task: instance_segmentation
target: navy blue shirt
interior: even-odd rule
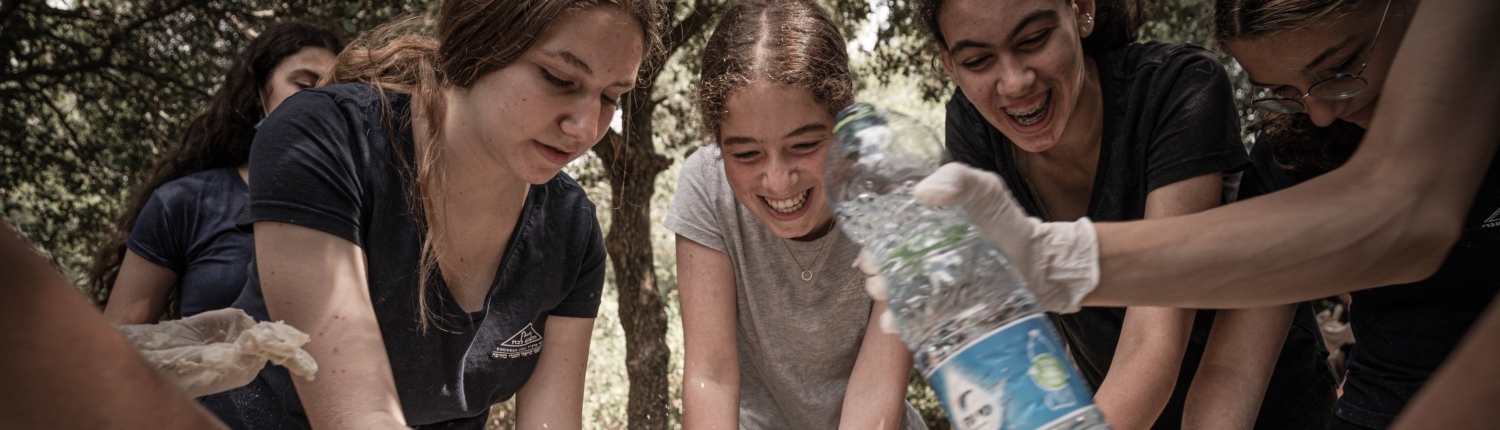
[[[1200,47],[1180,44],[1142,43],[1095,55],[1103,101],[1103,136],[1087,216],[1096,221],[1124,221],[1144,218],[1148,193],[1164,186],[1202,175],[1240,171],[1248,160],[1239,136],[1239,122],[1226,72],[1211,53]],[[1311,310],[1305,304],[1297,311],[1268,386],[1255,427],[1266,429],[1321,429],[1328,417],[1327,408],[1334,396],[1333,379]],[[1015,167],[1012,142],[986,120],[960,90],[947,105],[946,146],[955,161],[1001,174],[1029,215],[1041,217],[1036,196]],[[1096,391],[1110,370],[1123,326],[1126,308],[1086,307],[1074,314],[1051,314],[1085,377]],[[1208,341],[1215,311],[1198,310],[1173,393],[1152,429],[1180,429],[1186,396]]]
[[[1352,293],[1349,320],[1355,341],[1348,355],[1346,380],[1343,395],[1332,408],[1336,416],[1353,424],[1379,429],[1388,427],[1406,404],[1453,350],[1500,290],[1500,164],[1493,162],[1464,222],[1461,236],[1435,275],[1414,283],[1381,287]],[[1262,137],[1250,153],[1254,167],[1245,174],[1240,198],[1248,198],[1290,187],[1321,174],[1283,170],[1275,164],[1270,151],[1271,143]]]
[[[129,249],[146,260],[176,272],[181,315],[185,317],[211,310],[228,308],[239,295],[246,281],[247,266],[254,255],[253,236],[236,228],[236,219],[248,201],[248,188],[234,166],[197,172],[166,183],[156,188],[138,216],[126,244]]]
[[[313,228],[350,241],[366,252],[370,295],[407,423],[424,428],[483,429],[489,406],[510,398],[528,379],[541,352],[548,316],[593,318],[597,313],[604,276],[605,252],[593,205],[573,179],[561,173],[546,183],[531,187],[482,310],[465,313],[444,286],[441,275],[431,277],[426,299],[434,318],[428,331],[418,328],[417,281],[420,239],[408,200],[407,161],[413,157],[407,97],[387,92],[394,121],[386,121],[378,92],[367,85],[344,84],[300,92],[278,108],[257,133],[251,156],[252,176],[248,221],[277,221]],[[307,420],[287,370],[269,365],[250,386],[206,398],[204,404],[237,429],[307,428]],[[253,270],[243,292],[234,305],[261,321],[268,318],[257,275]],[[399,130],[387,130],[393,122]]]

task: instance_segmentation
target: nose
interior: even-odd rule
[[[768,191],[778,194],[778,197],[785,197],[780,195],[791,189],[791,187],[797,183],[799,172],[796,166],[789,157],[774,155],[770,157],[767,170],[764,175],[763,180],[763,185]]]
[[[1023,97],[1027,96],[1026,92],[1031,88],[1035,79],[1035,74],[1033,70],[1021,61],[1005,57],[998,62],[998,79],[995,90],[998,95],[1002,96],[1002,100],[1009,97]]]
[[[1339,106],[1344,101],[1336,101],[1322,100],[1315,97],[1309,97],[1302,99],[1306,107],[1306,112],[1317,127],[1327,127],[1337,118],[1336,113]]]
[[[561,131],[570,138],[582,143],[592,143],[600,138],[596,134],[602,133],[599,126],[601,118],[601,101],[593,97],[583,96],[572,104],[566,112],[564,112],[559,124]]]

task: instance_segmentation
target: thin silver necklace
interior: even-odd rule
[[[810,282],[813,278],[813,274],[812,270],[802,265],[798,260],[787,244],[785,238],[781,238],[782,244],[797,265],[801,271],[800,274],[802,280]],[[828,237],[832,235],[832,230],[836,225],[836,220],[830,224],[829,229],[826,233],[813,260],[810,261],[809,265],[815,265],[826,247],[829,240]]]

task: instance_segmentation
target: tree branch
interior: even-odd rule
[[[57,116],[58,123],[69,136],[72,141],[72,146],[75,148],[82,142],[79,138],[75,130],[68,124],[67,115],[57,106],[51,97],[42,97],[42,99],[46,101],[45,105]]]
[[[674,25],[663,41],[665,48],[665,58],[670,58],[679,46],[691,38],[699,34],[716,13],[717,9],[711,0],[695,0],[693,9],[688,15]]]
[[[121,71],[126,71],[145,76],[159,82],[166,82],[205,97],[209,97],[212,95],[204,90],[186,83],[176,77],[149,70],[127,65],[106,66],[105,69],[115,69]]]

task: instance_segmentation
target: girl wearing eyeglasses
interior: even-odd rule
[[[1015,191],[1026,214],[1045,220],[1118,221],[1183,215],[1219,206],[1247,161],[1227,73],[1209,51],[1191,45],[1132,42],[1125,2],[1081,0],[927,0],[918,7],[921,17],[935,38],[944,69],[959,89],[947,106],[947,147],[955,161],[1002,175]],[[1115,429],[1235,428],[1322,429],[1334,398],[1332,374],[1328,371],[1307,306],[1291,306],[1218,312],[1156,307],[1091,307],[1053,316],[1083,374],[1096,390],[1096,402]]]
[[[1280,20],[1260,37],[1240,36],[1261,13],[1277,10],[1259,2],[1223,2],[1219,27],[1235,30],[1228,41],[1256,82],[1302,88],[1337,74],[1273,76],[1271,65],[1298,71],[1323,52],[1352,38],[1400,47],[1375,47],[1363,75],[1372,94],[1329,103],[1330,111],[1356,114],[1379,92],[1381,100],[1356,151],[1340,167],[1281,191],[1199,213],[1163,219],[1108,223],[1042,222],[1027,217],[1002,177],[952,162],[917,185],[914,195],[926,205],[961,206],[981,231],[1009,254],[1046,310],[1068,310],[1081,306],[1173,306],[1221,308],[1274,305],[1388,285],[1427,280],[1428,289],[1390,318],[1413,322],[1436,315],[1431,297],[1451,294],[1467,285],[1496,285],[1493,275],[1471,273],[1468,280],[1449,274],[1461,267],[1477,267],[1472,258],[1500,255],[1481,239],[1494,234],[1500,176],[1492,169],[1500,143],[1500,81],[1493,80],[1500,56],[1475,54],[1492,52],[1500,33],[1492,18],[1500,15],[1500,3],[1487,0],[1452,0],[1437,2],[1394,2],[1384,28],[1377,20],[1358,27],[1359,16],[1371,17],[1370,2],[1326,3],[1327,11],[1306,13],[1303,20]],[[1405,407],[1382,405],[1401,412],[1392,429],[1491,429],[1500,419],[1494,400],[1500,393],[1500,305],[1482,293],[1472,295],[1475,302],[1491,302],[1422,390]],[[1396,334],[1415,336],[1451,336],[1423,331],[1372,334],[1355,328],[1360,343],[1391,342]],[[1250,55],[1248,48],[1263,44],[1282,48],[1273,59]],[[1318,118],[1321,100],[1309,97],[1310,120]],[[1304,1],[1279,1],[1276,5],[1308,4]],[[1355,299],[1354,313],[1362,312],[1360,297]]]
[[[1215,35],[1243,66],[1260,92],[1254,104],[1268,115],[1251,127],[1259,130],[1252,153],[1254,168],[1247,171],[1239,197],[1248,198],[1286,188],[1334,169],[1348,160],[1371,124],[1392,59],[1410,23],[1417,2],[1409,0],[1305,0],[1273,2],[1261,0],[1218,0]],[[1436,274],[1417,282],[1353,292],[1350,321],[1356,341],[1347,359],[1348,372],[1342,395],[1334,406],[1334,429],[1385,429],[1451,352],[1500,289],[1500,172],[1493,165],[1463,226],[1463,234]]]

